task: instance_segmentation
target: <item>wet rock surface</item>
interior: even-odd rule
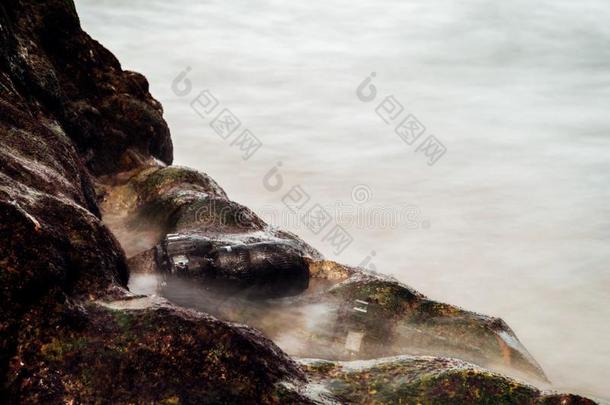
[[[239,293],[245,297],[266,298],[295,295],[308,288],[309,276],[308,267],[301,253],[291,245],[285,242],[265,242],[222,244],[221,246],[206,238],[185,237],[181,240],[175,240],[181,235],[171,235],[155,250],[157,262],[162,272],[195,279],[206,285],[224,289],[226,293]]]
[[[240,294],[249,298],[273,298],[298,294],[308,288],[309,272],[308,259],[320,258],[320,254],[296,236],[271,227],[249,209],[229,199],[226,194],[209,176],[182,167],[161,167],[153,165],[135,173],[123,174],[124,180],[120,185],[105,183],[98,185],[105,197],[103,204],[104,211],[112,217],[117,210],[128,213],[120,221],[108,225],[121,228],[127,239],[133,239],[134,233],[148,230],[152,235],[145,251],[135,250],[131,260],[133,272],[156,271],[190,278],[209,287]]]
[[[147,81],[141,74],[122,70],[119,62],[111,53],[81,30],[74,3],[62,0],[39,1],[5,0],[0,7],[2,51],[3,93],[20,112],[61,127],[73,144],[89,170],[98,175],[113,173],[138,166],[142,156],[152,156],[169,164],[172,160],[172,145],[167,126],[162,117],[162,106],[149,94]]]
[[[544,384],[548,382],[541,368],[520,342],[512,330],[500,319],[471,312],[449,305],[433,301],[396,281],[379,275],[366,274],[359,270],[327,262],[322,264],[327,270],[327,274],[353,274],[346,280],[341,282],[319,278],[319,271],[313,270],[308,290],[294,297],[256,302],[245,294],[238,294],[234,291],[220,290],[209,284],[198,285],[185,278],[164,277],[157,292],[176,303],[211,313],[223,319],[246,323],[260,329],[290,355],[337,360],[371,359],[402,354],[456,357],[501,372]],[[321,266],[319,261],[310,262],[310,268]]]
[[[7,403],[421,403],[591,403],[577,396],[545,394],[533,387],[483,369],[479,366],[544,380],[544,373],[503,321],[433,301],[393,279],[323,260],[320,254],[295,235],[271,227],[248,208],[231,200],[211,177],[191,169],[171,166],[172,146],[160,104],[150,96],[145,77],[123,70],[113,55],[81,30],[72,1],[7,0],[0,4],[0,294],[0,398]],[[127,291],[129,278],[148,277],[154,280],[150,296]],[[291,356],[326,359],[295,362]],[[362,361],[396,354],[412,356]],[[476,365],[444,357],[458,357]]]
[[[576,395],[545,393],[529,385],[515,381],[459,360],[445,358],[400,356],[372,361],[334,362],[315,360],[303,360],[302,363],[310,378],[309,384],[313,385],[318,395],[328,403],[387,404],[450,404],[454,403],[475,404],[594,404],[590,400]]]
[[[203,314],[177,308],[157,299],[125,297],[114,301],[67,304],[56,315],[61,316],[52,332],[42,332],[37,343],[18,352],[19,367],[11,374],[9,397],[19,403],[64,403],[73,401],[77,403],[233,403],[243,401],[254,403],[273,403],[276,381],[304,382],[304,374],[299,367],[261,334],[247,327],[233,326]]]

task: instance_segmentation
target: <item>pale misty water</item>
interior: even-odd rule
[[[274,224],[294,230],[329,257],[355,265],[375,250],[372,263],[379,271],[391,274],[433,298],[505,319],[545,370],[557,389],[610,397],[607,381],[610,370],[610,118],[607,110],[610,97],[610,3],[603,1],[438,1],[398,1],[354,2],[335,0],[298,2],[264,1],[151,1],[81,0],[76,3],[85,29],[117,55],[125,68],[143,72],[150,81],[152,94],[162,102],[174,139],[175,163],[197,168],[213,176],[234,200],[245,204]],[[338,203],[351,204],[346,210],[418,206],[429,225],[415,228],[405,220],[393,229],[382,224],[358,225],[341,220],[355,240],[340,256],[333,255],[332,246],[293,220],[289,222],[271,210],[282,210],[281,196],[294,184],[300,184],[314,201],[334,210]],[[424,156],[399,138],[373,111],[382,98],[391,94],[445,144],[448,152],[431,168]],[[248,162],[230,140],[223,140],[188,105],[202,89],[208,89],[265,144]],[[173,78],[189,65],[193,92],[182,99],[170,91]],[[366,104],[356,97],[355,88],[374,70],[378,97]],[[285,184],[281,191],[269,192],[260,180],[279,160]],[[371,199],[359,206],[351,202],[352,187],[363,183],[371,192]]]

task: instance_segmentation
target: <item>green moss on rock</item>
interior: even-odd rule
[[[200,191],[208,195],[227,198],[226,194],[218,184],[207,175],[192,169],[178,166],[171,166],[160,168],[147,170],[140,173],[131,180],[131,183],[139,195],[142,204],[147,203],[176,187],[180,187],[181,190],[193,190]]]
[[[334,395],[338,401],[356,404],[420,404],[424,405],[457,404],[478,404],[482,405],[513,404],[534,404],[552,400],[556,394],[546,394],[531,386],[485,370],[459,360],[429,357],[398,356],[400,357],[369,361],[349,362],[302,361],[304,368],[313,383],[320,384]],[[564,404],[593,404],[593,402],[577,396],[563,395]]]

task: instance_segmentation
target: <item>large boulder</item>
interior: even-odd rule
[[[133,272],[162,272],[167,274],[190,278],[218,292],[229,293],[239,293],[250,298],[266,298],[295,295],[308,288],[309,268],[306,258],[320,258],[319,253],[293,234],[272,228],[248,208],[229,199],[221,188],[206,174],[182,167],[163,167],[153,164],[135,172],[121,174],[111,182],[101,183],[105,218],[122,218],[117,221],[107,221],[115,233],[125,235],[125,241],[136,239],[143,232],[153,235],[148,245],[132,251],[131,266]],[[117,183],[119,177],[124,180]]]
[[[451,305],[434,301],[395,280],[375,274],[357,273],[329,290],[319,299],[334,303],[337,313],[334,331],[343,339],[353,330],[363,334],[359,357],[370,358],[404,354],[420,354],[455,357],[497,370],[523,374],[530,378],[536,378],[546,382],[546,376],[539,365],[520,342],[516,335],[502,319],[471,312]],[[349,358],[345,350],[339,351],[345,358]]]
[[[295,297],[268,301],[263,304],[252,302],[242,295],[226,293],[215,296],[206,291],[206,300],[194,300],[195,292],[185,296],[177,293],[171,280],[159,292],[182,305],[194,305],[223,319],[246,323],[260,329],[283,349],[293,356],[342,360],[371,359],[405,354],[455,357],[500,372],[534,381],[548,383],[544,372],[507,324],[501,319],[476,313],[435,301],[391,278],[327,261],[308,260],[310,277],[308,290]],[[178,282],[180,291],[195,291],[193,287]]]

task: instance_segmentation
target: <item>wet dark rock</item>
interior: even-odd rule
[[[181,167],[159,167],[151,166],[127,177],[123,184],[106,184],[107,207],[116,206],[121,210],[132,212],[123,225],[132,231],[149,227],[157,229],[158,244],[153,248],[156,259],[154,265],[158,271],[192,278],[210,288],[214,287],[227,293],[240,291],[243,295],[253,298],[267,298],[294,295],[308,288],[309,270],[308,258],[319,258],[320,254],[296,236],[270,227],[251,210],[230,200],[219,186],[205,174]],[[149,272],[151,267],[150,252],[142,252],[131,260],[133,272]],[[112,204],[118,200],[129,200],[127,209],[123,204]]]
[[[203,314],[174,307],[161,300],[146,297],[124,296],[117,300],[89,302],[82,305],[68,303],[54,314],[57,318],[48,323],[55,328],[38,331],[37,339],[27,346],[20,346],[12,362],[8,384],[10,397],[17,403],[117,403],[278,403],[274,393],[279,381],[304,382],[304,374],[296,364],[261,334],[247,327],[232,326]]]
[[[287,242],[223,243],[201,237],[176,235],[171,235],[155,250],[160,269],[165,272],[195,279],[209,287],[215,287],[233,295],[239,291],[244,297],[257,298],[265,298],[295,295],[308,288],[309,276],[308,266],[301,252],[292,244]]]
[[[93,297],[104,296],[113,285],[126,286],[128,277],[127,267],[119,244],[100,220],[92,184],[85,168],[70,141],[58,125],[47,119],[35,120],[30,111],[16,108],[22,98],[16,93],[4,93],[0,95],[0,219],[0,298],[3,304],[0,309],[0,377],[4,381],[10,359],[19,346],[30,340],[20,341],[19,331],[37,324],[58,306],[66,295]],[[43,313],[42,319],[30,318],[29,313]]]
[[[80,29],[79,20],[72,2],[61,0],[38,1],[6,0],[0,6],[0,24],[3,28],[0,36],[2,52],[2,71],[12,84],[7,86],[12,99],[24,97],[17,101],[17,108],[33,117],[43,116],[58,123],[74,144],[89,170],[98,175],[114,173],[136,167],[141,163],[138,156],[153,156],[167,163],[172,163],[172,146],[168,128],[162,117],[162,109],[159,103],[150,96],[146,79],[137,73],[124,71],[114,56]]]

